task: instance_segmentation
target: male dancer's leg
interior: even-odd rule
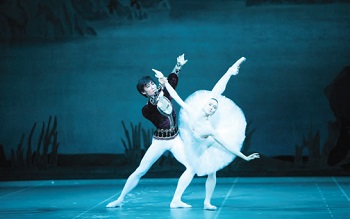
[[[215,206],[211,205],[211,201],[212,195],[216,185],[216,172],[209,174],[208,175],[206,182],[206,196],[204,202],[204,209],[207,210],[215,210],[218,208]]]
[[[172,208],[188,208],[192,206],[181,201],[181,198],[185,190],[188,186],[192,180],[195,174],[190,168],[186,159],[183,142],[179,136],[178,136],[174,139],[174,143],[170,151],[171,151],[175,158],[186,167],[186,169],[184,173],[180,176],[173,198],[170,204],[171,209]]]
[[[135,188],[139,181],[141,177],[145,175],[150,168],[167,149],[168,148],[161,145],[163,141],[155,140],[153,140],[152,144],[146,152],[140,163],[139,167],[129,176],[123,189],[120,195],[117,200],[114,201],[109,203],[106,207],[112,208],[113,207],[120,207],[125,197],[131,190]]]

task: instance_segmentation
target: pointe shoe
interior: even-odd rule
[[[122,205],[122,201],[116,200],[116,201],[111,202],[105,206],[107,207],[105,208],[110,208],[121,207]]]
[[[244,57],[242,57],[234,63],[229,69],[230,70],[228,70],[231,75],[237,75],[239,70],[240,65],[247,59]]]
[[[170,208],[191,208],[192,206],[181,201],[172,201],[170,204]]]
[[[203,209],[205,210],[209,210],[214,211],[218,208],[217,207],[207,203],[208,204],[204,204],[204,208]]]
[[[240,59],[236,61],[235,65],[239,66],[239,65],[245,61],[246,61],[246,58],[245,57],[241,57]]]

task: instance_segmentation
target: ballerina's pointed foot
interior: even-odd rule
[[[237,75],[239,71],[240,66],[246,59],[247,58],[243,57],[241,58],[234,63],[229,69],[228,72],[232,75]]]
[[[244,57],[242,57],[234,63],[234,66],[239,67],[245,60],[246,62],[246,58]]]
[[[105,206],[107,207],[105,208],[112,208],[121,207],[122,205],[122,201],[118,200],[111,202]]]
[[[207,210],[214,211],[218,208],[217,207],[210,204],[211,203],[207,203],[205,204],[204,205],[204,210]]]
[[[191,208],[192,206],[181,201],[172,201],[170,204],[170,208]]]

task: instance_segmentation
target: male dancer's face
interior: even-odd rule
[[[152,96],[154,96],[155,95],[157,91],[157,87],[155,83],[152,81],[148,82],[144,87],[144,91],[143,94],[144,94],[149,97]]]

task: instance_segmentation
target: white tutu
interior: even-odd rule
[[[217,171],[225,167],[234,160],[236,156],[229,152],[219,144],[211,137],[203,139],[196,135],[189,126],[190,119],[195,117],[195,115],[188,115],[185,110],[181,109],[179,115],[179,125],[180,135],[183,140],[186,153],[186,158],[190,166],[191,166],[198,176],[206,175]],[[218,100],[218,108],[214,115],[210,116],[209,119],[215,130],[220,133],[224,141],[228,144],[227,147],[231,149],[241,150],[245,138],[246,122],[245,117],[241,109],[231,100],[221,95],[214,97],[210,91],[200,90],[189,96],[185,101],[189,107],[193,109],[193,112],[200,113],[203,106],[209,98],[213,97]]]

